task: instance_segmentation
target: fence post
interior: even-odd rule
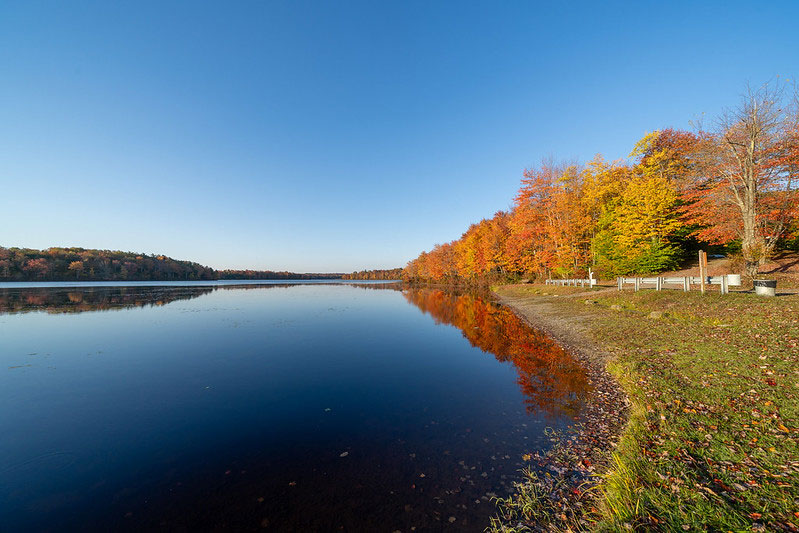
[[[662,287],[662,277],[658,276],[657,278],[656,276],[656,284],[655,282],[656,287],[656,291],[660,291]]]
[[[619,277],[617,277],[617,287],[620,292],[622,289],[623,282],[623,278]]]
[[[728,294],[729,290],[728,285],[728,281],[727,276],[725,273],[721,278],[721,293],[724,294]]]
[[[706,275],[706,256],[704,250],[699,250],[699,263],[700,285],[700,289],[702,294],[706,293],[705,292]]]
[[[639,277],[635,277],[634,280],[634,288],[635,292],[638,292],[640,287],[640,279]]]
[[[690,278],[689,276],[685,276],[684,279],[683,288],[684,292],[690,292]]]

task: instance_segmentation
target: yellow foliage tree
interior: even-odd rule
[[[616,232],[614,240],[618,245],[630,249],[636,249],[657,241],[662,242],[683,226],[675,209],[679,197],[672,183],[665,176],[644,172],[633,177],[621,195],[615,209],[614,228]]]

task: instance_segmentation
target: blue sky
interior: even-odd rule
[[[683,128],[704,115],[707,120],[737,101],[746,84],[796,76],[799,65],[799,2],[300,2],[3,2],[0,12],[0,246],[77,246],[159,253],[220,268],[253,268],[321,272],[402,266],[422,250],[458,237],[470,223],[509,207],[524,169],[547,157],[585,161],[600,152],[610,159],[624,157],[645,132],[668,126]]]

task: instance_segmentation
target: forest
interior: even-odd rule
[[[402,280],[404,268],[395,268],[393,269],[386,269],[364,270],[342,275],[342,279],[349,280]]]
[[[342,279],[343,275],[339,273],[298,273],[286,271],[271,271],[251,270],[224,270],[218,271],[218,279],[227,280],[290,280],[333,279]]]
[[[23,248],[0,248],[0,281],[98,281],[207,280],[218,279],[217,271],[194,262],[176,260],[162,255],[147,255],[127,252],[78,248],[61,248],[55,247],[42,250]]]
[[[249,270],[217,270],[194,262],[178,260],[162,255],[148,255],[129,252],[75,248],[61,248],[55,247],[42,250],[23,248],[0,248],[0,281],[186,281],[209,280],[248,280],[259,279],[282,280],[319,279],[340,279],[342,274],[318,274]]]
[[[743,273],[755,277],[760,266],[778,249],[799,249],[799,101],[784,85],[771,83],[747,91],[739,105],[716,118],[713,128],[686,131],[669,128],[650,132],[635,143],[627,160],[607,161],[599,154],[586,164],[547,161],[525,171],[511,209],[471,225],[460,238],[421,253],[404,269],[404,279],[425,281],[452,282],[514,278],[530,279],[584,277],[590,268],[598,276],[654,273],[675,268],[700,248],[738,257]]]

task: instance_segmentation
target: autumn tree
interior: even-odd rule
[[[437,281],[449,280],[457,275],[454,256],[454,251],[452,243],[437,244],[428,255],[428,267],[429,277]]]
[[[620,162],[607,163],[601,155],[597,155],[583,170],[583,188],[581,200],[588,219],[591,244],[591,265],[594,269],[607,274],[614,274],[618,270],[615,266],[622,252],[618,252],[614,241],[615,231],[614,225],[619,198],[626,188],[631,176],[631,172],[629,166]]]
[[[507,243],[510,232],[509,226],[510,214],[503,211],[499,211],[488,221],[483,242],[488,270],[506,274],[508,266]]]
[[[543,214],[533,203],[523,202],[517,197],[516,204],[509,217],[508,226],[509,233],[506,243],[506,263],[511,271],[527,276],[546,277],[548,261],[544,244],[544,230]]]
[[[46,276],[49,269],[49,265],[47,260],[43,258],[39,258],[37,259],[33,259],[26,262],[23,267],[23,270],[35,279],[44,279]]]
[[[540,276],[555,274],[559,276],[572,275],[586,268],[589,255],[589,217],[581,201],[582,185],[580,169],[575,165],[557,165],[551,162],[544,162],[540,167],[526,170],[509,223],[508,263],[522,267],[527,272],[532,272]]]
[[[655,272],[676,267],[679,249],[670,242],[670,238],[682,225],[675,210],[678,200],[678,195],[672,183],[666,177],[650,174],[640,169],[634,175],[620,196],[614,212],[613,229],[613,241],[617,249],[622,255],[618,263],[622,270],[639,273]]]
[[[9,279],[11,270],[12,262],[7,259],[0,259],[0,279]]]
[[[786,226],[786,237],[795,240],[795,244],[799,244],[799,92],[794,92],[792,104],[786,122],[779,149],[777,162],[781,172],[782,181],[779,192],[771,196],[772,208],[777,210],[784,221]]]
[[[689,205],[686,211],[687,220],[699,226],[698,237],[709,242],[724,243],[738,237],[748,274],[755,277],[759,267],[769,257],[788,226],[792,209],[795,204],[795,173],[792,166],[796,140],[791,134],[793,116],[779,86],[767,84],[756,90],[749,89],[738,106],[725,112],[720,118],[714,131],[704,132],[697,152],[700,169],[686,194]]]
[[[71,271],[75,272],[76,279],[78,279],[83,270],[83,263],[80,261],[71,261],[68,268]]]
[[[582,171],[577,165],[570,165],[555,172],[555,181],[543,206],[545,210],[546,230],[553,247],[553,260],[550,268],[561,277],[573,276],[586,273],[590,255],[590,219],[582,201]]]
[[[681,201],[679,193],[683,183],[695,166],[691,157],[696,144],[695,136],[690,133],[667,129],[647,134],[635,145],[630,155],[636,163],[628,169],[628,176],[613,203],[609,230],[612,236],[614,258],[612,268],[616,274],[656,272],[676,267],[682,250],[678,247],[679,232],[685,226],[677,211]]]

